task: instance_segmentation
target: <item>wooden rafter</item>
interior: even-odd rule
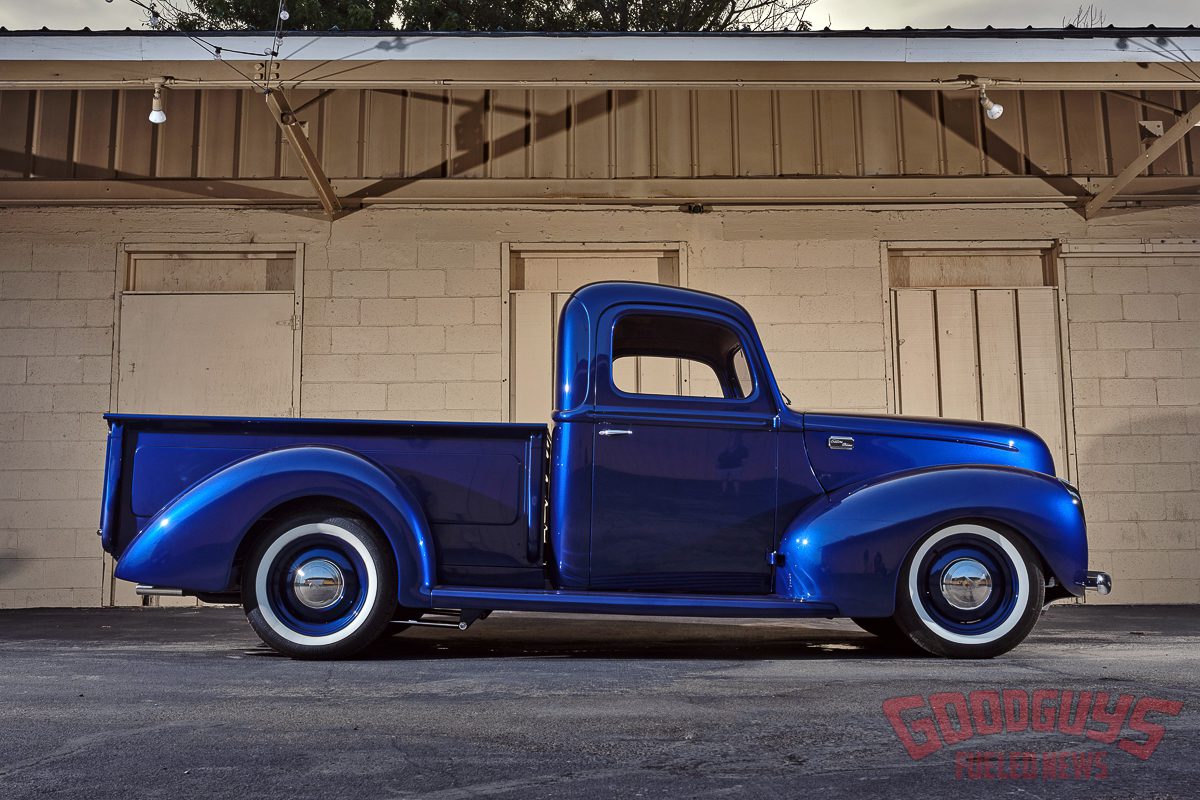
[[[279,90],[270,90],[265,95],[266,101],[282,131],[296,153],[310,181],[327,216],[332,219],[343,211],[343,206],[322,167],[290,104]]]
[[[1081,176],[1052,179],[1030,176],[957,177],[927,176],[923,177],[759,178],[653,178],[649,179],[473,178],[469,179],[407,178],[378,179],[340,178],[334,184],[341,207],[348,209],[371,203],[460,203],[579,204],[590,203],[680,206],[693,204],[748,205],[856,205],[895,204],[937,206],[1015,203],[1077,207],[1086,179]],[[297,206],[312,205],[311,183],[305,178],[124,178],[103,180],[45,179],[0,180],[0,206],[27,205],[137,204]],[[1156,203],[1195,202],[1200,195],[1200,176],[1141,176],[1123,189],[1122,197]]]
[[[1084,218],[1091,219],[1119,192],[1145,170],[1158,158],[1177,143],[1194,127],[1200,123],[1200,102],[1197,102],[1168,129],[1086,203],[1083,212]]]

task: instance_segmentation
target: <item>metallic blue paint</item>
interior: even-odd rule
[[[106,502],[106,548],[120,558],[131,540],[147,527],[152,515],[201,480],[253,454],[316,444],[358,454],[384,471],[392,481],[405,488],[430,525],[438,581],[452,580],[484,585],[543,587],[541,509],[545,499],[546,432],[544,426],[482,424],[408,423],[365,421],[159,417],[112,415],[110,440],[122,439],[107,474],[117,488]]]
[[[877,482],[867,482],[839,489],[807,508],[788,525],[779,549],[786,557],[776,576],[777,594],[832,603],[846,616],[879,617],[892,615],[900,569],[906,557],[924,536],[955,521],[984,520],[1004,524],[1029,540],[1046,562],[1049,570],[1072,594],[1081,595],[1087,552],[1084,518],[1078,499],[1060,481],[1040,473],[1009,467],[975,466],[942,466],[890,475]]]
[[[118,505],[118,496],[123,448],[123,427],[115,424],[109,434],[106,445],[105,472],[102,494],[100,526],[97,531],[101,536],[102,549],[110,553],[116,552],[114,538],[119,524]]]
[[[553,429],[549,480],[550,484],[547,539],[550,549],[548,578],[554,586],[565,589],[587,588],[591,570],[591,551],[592,467],[595,439],[593,425],[587,422],[559,422]]]
[[[686,425],[635,421],[611,412],[596,427],[598,433],[611,426],[633,432],[628,436],[597,436],[595,445],[591,537],[591,588],[737,594],[765,594],[771,591],[770,553],[774,550],[777,502],[776,457],[778,438],[768,418],[737,421],[688,418]]]
[[[561,330],[577,353],[560,359],[560,368],[587,366],[586,382],[580,377],[560,383],[558,423],[567,433],[555,441],[577,443],[554,452],[556,474],[552,476],[551,539],[556,545],[559,586],[587,586],[594,590],[744,594],[769,594],[773,582],[769,557],[775,546],[778,497],[777,420],[774,386],[750,317],[742,307],[724,298],[668,287],[639,284],[595,284],[578,290],[564,308]],[[630,315],[677,316],[714,323],[734,332],[745,351],[754,386],[746,398],[733,399],[656,396],[621,392],[612,381],[613,333],[620,319]],[[589,502],[557,502],[556,492],[573,498],[584,493],[579,480],[590,473]],[[604,436],[612,428],[630,431],[628,435]],[[562,478],[575,475],[574,484]]]
[[[747,359],[755,373],[756,383],[764,390],[763,401],[772,409],[783,408],[784,404],[749,313],[740,305],[726,298],[704,292],[661,285],[630,282],[603,282],[580,287],[564,306],[560,323],[560,348],[556,389],[556,421],[567,421],[576,413],[588,413],[591,409],[601,410],[609,399],[618,394],[612,388],[609,360],[613,324],[621,314],[635,311],[682,314],[726,321],[740,331],[745,339]],[[679,407],[676,402],[646,403],[659,416],[671,418]],[[631,399],[625,394],[617,405],[622,406]]]
[[[768,595],[759,596],[667,593],[613,592],[590,590],[517,590],[500,588],[450,587],[438,586],[433,591],[433,603],[440,608],[542,611],[550,610],[570,613],[625,614],[641,614],[675,616],[734,617],[828,617],[837,615],[837,609],[830,604]]]
[[[1057,479],[1046,444],[1023,428],[985,423],[841,414],[797,413],[784,404],[750,316],[740,305],[714,295],[658,285],[606,282],[581,288],[565,303],[559,326],[555,424],[547,447],[545,427],[532,425],[112,416],[101,526],[105,549],[119,557],[117,577],[202,593],[234,589],[237,554],[247,529],[281,502],[327,496],[357,506],[382,528],[397,552],[401,605],[434,607],[736,616],[887,616],[894,610],[899,568],[924,536],[952,522],[981,519],[1008,526],[1030,542],[1068,593],[1081,594],[1088,550],[1079,494]],[[622,393],[612,384],[613,329],[618,319],[628,313],[690,317],[722,325],[740,340],[755,387],[747,398],[666,397]],[[854,438],[853,450],[830,449],[830,436]],[[628,429],[628,436],[602,436],[607,428]]]
[[[249,528],[271,510],[287,502],[307,498],[333,498],[359,508],[378,524],[392,545],[401,579],[400,603],[419,606],[427,603],[435,574],[430,529],[417,499],[380,467],[351,452],[326,447],[302,446],[266,452],[237,462],[195,485],[160,511],[120,557],[115,574],[120,579],[199,592],[219,593],[234,590],[233,560]]]
[[[1024,428],[996,423],[923,418],[884,417],[862,415],[805,413],[803,422],[811,463],[824,489],[831,491],[856,482],[906,470],[956,464],[987,464],[1018,467],[1051,475],[1056,474],[1049,449],[1037,435]],[[827,444],[829,436],[851,435],[854,440],[854,450],[831,450]]]
[[[592,358],[593,333],[586,301],[580,298],[580,292],[576,292],[568,300],[561,313],[556,360],[555,407],[559,413],[570,412],[581,408],[587,404],[591,389],[590,380]]]
[[[170,437],[161,445],[139,445],[134,453],[130,507],[135,517],[148,519],[156,514],[184,489],[227,466],[259,453],[260,449],[220,447],[196,447],[182,448]]]

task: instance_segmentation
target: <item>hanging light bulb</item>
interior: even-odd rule
[[[161,124],[165,122],[167,117],[164,111],[161,96],[161,84],[155,84],[152,102],[152,108],[148,118],[151,123],[156,124]]]
[[[286,7],[283,7],[279,14],[279,20],[286,21],[291,17]]]
[[[985,116],[990,120],[996,120],[1000,118],[1004,112],[1004,106],[991,100],[987,95],[985,87],[980,87],[980,103],[984,110]]]

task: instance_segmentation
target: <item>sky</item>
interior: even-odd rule
[[[983,27],[990,24],[996,27],[1053,27],[1061,25],[1063,18],[1074,16],[1079,0],[904,0],[817,0],[808,17],[818,29],[829,25],[836,29],[923,27]],[[47,27],[54,29],[106,29],[139,28],[145,13],[127,0],[0,0],[0,25],[11,30]],[[1200,25],[1200,0],[1141,0],[1133,4],[1126,0],[1111,0],[1094,4],[1107,13],[1107,22],[1117,25],[1140,26],[1151,24],[1162,26]]]

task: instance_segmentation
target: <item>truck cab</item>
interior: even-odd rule
[[[780,434],[790,413],[781,399],[748,315],[739,306],[723,298],[659,286],[639,286],[634,294],[627,284],[599,284],[579,290],[563,309],[552,445],[550,526],[555,581],[562,586],[626,591],[689,592],[747,595],[771,593],[773,582],[772,556],[778,540]],[[786,489],[792,503],[811,501],[823,493],[810,470],[803,470]],[[645,374],[656,366],[677,380],[646,381]]]
[[[1006,651],[1028,635],[1044,603],[1111,585],[1108,575],[1086,571],[1086,535],[1079,492],[1057,477],[1047,446],[1028,429],[991,423],[795,411],[778,388],[752,320],[743,307],[723,297],[674,287],[611,281],[575,291],[561,311],[552,429],[534,425],[112,416],[101,536],[118,561],[116,576],[141,583],[141,590],[241,601],[255,630],[274,648],[297,657],[339,657],[355,652],[395,625],[468,625],[497,609],[709,616],[851,617],[869,631],[944,656],[988,657]]]

